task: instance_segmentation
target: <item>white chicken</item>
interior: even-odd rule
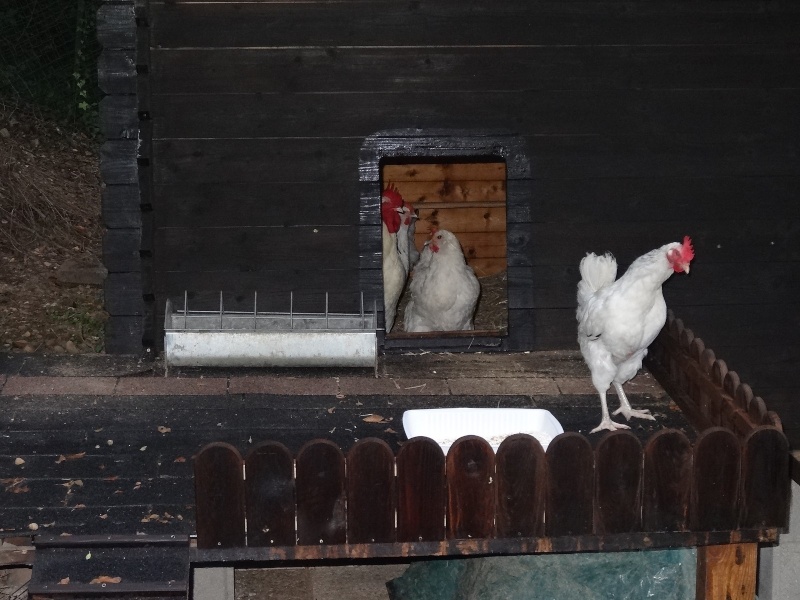
[[[403,207],[403,199],[397,189],[390,185],[383,191],[381,207],[382,229],[382,268],[383,278],[385,331],[389,334],[394,324],[398,302],[406,283],[408,272],[407,243],[406,246],[406,259],[405,266],[398,250],[397,236],[401,225],[401,217],[400,212]]]
[[[404,202],[402,206],[397,211],[401,219],[396,239],[399,256],[406,272],[409,273],[411,269],[417,261],[419,257],[414,241],[415,229],[415,223],[417,216],[412,205]],[[416,252],[416,261],[413,253]]]
[[[414,270],[410,285],[411,299],[406,307],[404,323],[407,332],[474,330],[473,319],[480,290],[480,285],[471,267],[467,265],[459,242],[454,234],[445,230],[437,230],[423,248],[419,262]]]
[[[668,313],[662,291],[662,284],[675,272],[690,272],[689,262],[695,257],[690,238],[686,236],[682,243],[670,243],[638,257],[616,282],[617,263],[611,254],[599,256],[589,252],[580,262],[581,280],[578,284],[577,301],[578,339],[582,355],[590,370],[593,384],[600,396],[602,407],[602,419],[600,425],[591,431],[629,429],[627,425],[611,421],[605,396],[612,383],[619,397],[620,407],[613,414],[621,413],[628,421],[632,417],[655,420],[648,410],[633,410],[621,386],[634,377],[640,368],[648,348],[664,325]]]

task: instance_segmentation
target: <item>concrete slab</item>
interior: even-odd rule
[[[201,378],[151,377],[140,377],[120,378],[114,391],[115,395],[223,395],[227,393],[228,382],[226,377]]]
[[[294,377],[270,375],[260,376],[230,376],[228,391],[231,394],[275,394],[298,395],[336,395],[338,391],[338,384],[335,377],[317,378],[311,379],[303,377]]]
[[[85,395],[89,396],[113,394],[118,379],[112,377],[52,377],[48,376],[40,377],[35,376],[31,377],[13,375],[8,377],[0,395]]]
[[[234,600],[235,591],[234,578],[234,569],[231,567],[203,567],[193,569],[192,600]]]

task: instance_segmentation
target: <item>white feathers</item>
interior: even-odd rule
[[[405,330],[411,332],[469,330],[474,328],[473,319],[480,290],[480,285],[471,267],[467,265],[460,245],[455,235],[448,231],[438,230],[426,245],[421,254],[419,262],[414,270],[410,285],[411,299],[405,311]]]

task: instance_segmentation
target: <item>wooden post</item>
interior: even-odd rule
[[[697,547],[697,577],[696,596],[697,600],[751,600],[755,597],[758,547],[757,543],[747,543]]]

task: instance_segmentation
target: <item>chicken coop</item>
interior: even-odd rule
[[[101,55],[103,205],[108,353],[136,353],[163,348],[166,301],[214,310],[222,291],[225,309],[249,311],[255,293],[264,311],[286,311],[292,293],[295,311],[319,312],[328,296],[331,310],[357,313],[362,293],[382,324],[380,201],[382,184],[394,182],[420,213],[416,243],[420,247],[431,226],[454,228],[468,261],[480,278],[496,278],[480,300],[493,304],[497,318],[469,334],[409,336],[399,330],[379,339],[380,350],[434,349],[533,350],[575,348],[575,290],[579,261],[587,251],[614,252],[623,270],[636,255],[691,234],[697,254],[690,277],[674,278],[663,288],[668,306],[740,369],[779,408],[794,395],[776,382],[791,379],[800,355],[796,297],[800,280],[797,151],[800,63],[797,36],[800,14],[795,4],[780,2],[532,2],[446,1],[238,2],[115,0],[106,2],[98,14]]]

